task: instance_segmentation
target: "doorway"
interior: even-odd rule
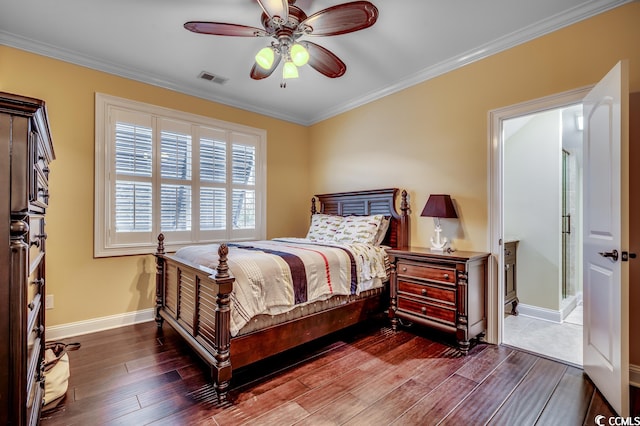
[[[502,120],[503,172],[502,180],[505,292],[503,343],[576,365],[582,366],[581,240],[580,235],[581,199],[582,103],[578,103],[534,112]]]
[[[504,154],[504,139],[506,135],[503,123],[509,120],[522,118],[519,124],[521,127],[527,124],[527,116],[580,105],[583,99],[589,91],[590,86],[490,111],[488,116],[489,120],[490,153],[489,160],[489,237],[492,256],[489,271],[489,282],[495,283],[488,288],[487,299],[488,319],[486,340],[490,343],[501,344],[504,340],[505,301],[506,279],[505,269],[510,259],[505,259],[504,252],[506,239],[514,236],[505,236],[504,197],[505,182],[503,178],[505,169]],[[528,304],[526,295],[522,301],[518,297],[516,310],[519,316],[525,317],[530,306],[535,306],[535,302]],[[546,325],[561,321],[562,316],[558,309],[546,321]],[[557,154],[552,161],[557,165],[558,175],[562,167],[561,149],[559,144]],[[537,177],[543,173],[534,170],[525,183],[532,185],[538,182]],[[561,233],[561,212],[559,207],[556,218],[558,233]],[[578,230],[582,227],[575,216],[572,220],[572,227]],[[558,207],[560,204],[561,194],[560,190],[561,184],[558,177]],[[561,243],[558,238],[556,252],[560,257]],[[536,315],[543,313],[549,314],[548,310],[537,309]],[[538,235],[545,235],[546,229],[541,229]],[[559,129],[555,134],[555,138],[561,138]],[[560,280],[561,271],[557,271],[557,279]],[[579,243],[575,250],[581,252]],[[564,117],[565,123],[569,123],[569,119]],[[576,279],[582,281],[578,274]],[[516,127],[512,131],[521,130]],[[577,267],[579,275],[581,270]],[[530,143],[536,144],[535,140]]]

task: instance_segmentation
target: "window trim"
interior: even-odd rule
[[[176,110],[95,92],[95,150],[94,235],[94,258],[127,255],[149,254],[154,253],[157,246],[155,231],[150,232],[150,240],[143,243],[111,245],[108,234],[115,231],[110,229],[111,210],[110,181],[116,177],[111,175],[111,151],[114,147],[114,137],[110,133],[114,127],[108,121],[112,109],[129,110],[135,113],[149,114],[153,118],[175,120],[198,126],[209,127],[250,135],[257,138],[257,157],[255,173],[256,179],[255,189],[256,195],[256,224],[255,233],[250,237],[234,237],[235,240],[266,239],[266,184],[267,172],[266,130],[251,127]],[[165,241],[165,250],[172,252],[184,246],[207,242],[218,242],[231,240],[231,231],[227,228],[224,238],[172,243],[168,237]],[[194,233],[198,239],[200,231]],[[158,207],[157,203],[154,208],[154,214]]]

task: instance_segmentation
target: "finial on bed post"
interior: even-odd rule
[[[228,247],[225,243],[221,243],[219,247],[218,252],[218,264],[217,269],[216,278],[229,278],[228,257]]]
[[[164,244],[164,240],[165,238],[163,234],[161,233],[160,233],[157,238],[158,242],[156,253],[157,254],[161,254],[161,255],[165,254]]]
[[[317,213],[316,204],[316,198],[314,197],[312,197],[311,202],[311,214],[314,215]]]
[[[158,241],[157,249],[155,254],[156,258],[156,299],[155,318],[158,328],[162,327],[163,319],[160,314],[163,303],[163,294],[164,272],[164,268],[165,262],[163,257],[165,253],[164,244],[164,236],[161,232],[157,237]]]
[[[405,248],[409,247],[409,237],[410,239],[409,230],[409,211],[408,194],[406,190],[403,190],[401,194],[401,202],[400,207],[401,213],[400,226],[401,230],[399,238],[399,248]]]

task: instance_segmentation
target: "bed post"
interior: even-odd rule
[[[405,248],[409,247],[409,236],[410,238],[409,229],[409,205],[407,199],[408,195],[406,190],[403,190],[401,194],[401,201],[400,208],[401,212],[400,225],[401,232],[398,238],[398,244],[399,248]]]
[[[317,213],[316,202],[316,198],[314,197],[312,197],[311,202],[311,212],[312,216],[316,214]]]
[[[158,242],[157,249],[155,254],[156,258],[156,299],[155,318],[158,328],[162,328],[163,320],[160,314],[163,303],[164,291],[164,276],[165,262],[163,257],[165,253],[164,246],[164,236],[161,232],[157,238]]]
[[[230,294],[233,287],[234,277],[230,275],[228,265],[228,248],[226,244],[220,244],[218,251],[219,261],[215,277],[214,278],[218,288],[216,300],[215,319],[214,355],[215,361],[212,367],[212,373],[215,389],[218,396],[218,402],[221,403],[226,400],[232,373],[232,367],[230,357]]]

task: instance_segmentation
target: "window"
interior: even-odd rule
[[[265,131],[96,93],[96,201],[94,253],[96,257],[149,253],[154,252],[158,233],[165,233],[165,249],[170,251],[192,243],[265,238],[265,206],[266,180]]]

